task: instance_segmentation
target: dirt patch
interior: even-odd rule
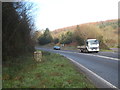
[[[72,80],[67,80],[67,81],[70,85],[72,82]]]
[[[41,78],[41,74],[40,73],[36,73],[35,76],[37,79],[40,78]]]
[[[56,66],[62,67],[66,66],[63,64],[57,64]]]
[[[10,75],[6,74],[5,74],[2,79],[3,80],[9,80],[11,78]]]
[[[62,74],[58,72],[54,72],[49,75],[51,76],[62,76]]]

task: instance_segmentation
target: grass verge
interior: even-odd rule
[[[113,52],[113,50],[110,50],[100,49],[100,51],[105,52]]]
[[[61,48],[64,50],[78,50],[77,47],[78,46],[66,46]]]
[[[4,64],[3,71],[3,88],[95,88],[95,86],[87,80],[86,76],[76,70],[76,69],[70,61],[64,57],[57,54],[55,54],[47,52],[43,52],[43,57],[42,62],[38,63],[38,62],[33,61],[32,55],[27,56],[23,57],[20,57],[16,59],[16,62],[8,62],[5,66]]]

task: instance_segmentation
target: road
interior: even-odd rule
[[[108,86],[106,85],[113,87],[118,87],[118,63],[119,59],[118,58],[118,54],[116,53],[111,53],[113,52],[107,53],[109,52],[105,53],[107,52],[91,53],[78,53],[77,51],[61,50],[56,50],[45,48],[39,48],[41,47],[37,48],[38,49],[51,52],[56,53],[58,53],[68,58],[80,66],[81,65],[83,69],[83,71],[85,71],[84,69],[87,69],[87,73],[88,71],[91,72],[86,74],[90,74],[92,75],[88,75],[94,83],[95,84],[99,87],[104,87],[104,88]]]

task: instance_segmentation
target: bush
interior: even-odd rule
[[[55,45],[56,44],[59,43],[59,39],[57,38],[56,37],[53,41]]]

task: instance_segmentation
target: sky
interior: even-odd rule
[[[61,28],[70,26],[75,25],[91,22],[103,21],[113,19],[117,19],[118,17],[118,4],[119,0],[34,0],[35,8],[37,8],[33,14],[34,14],[35,25],[37,30],[40,30],[48,28],[51,30],[53,30]]]

